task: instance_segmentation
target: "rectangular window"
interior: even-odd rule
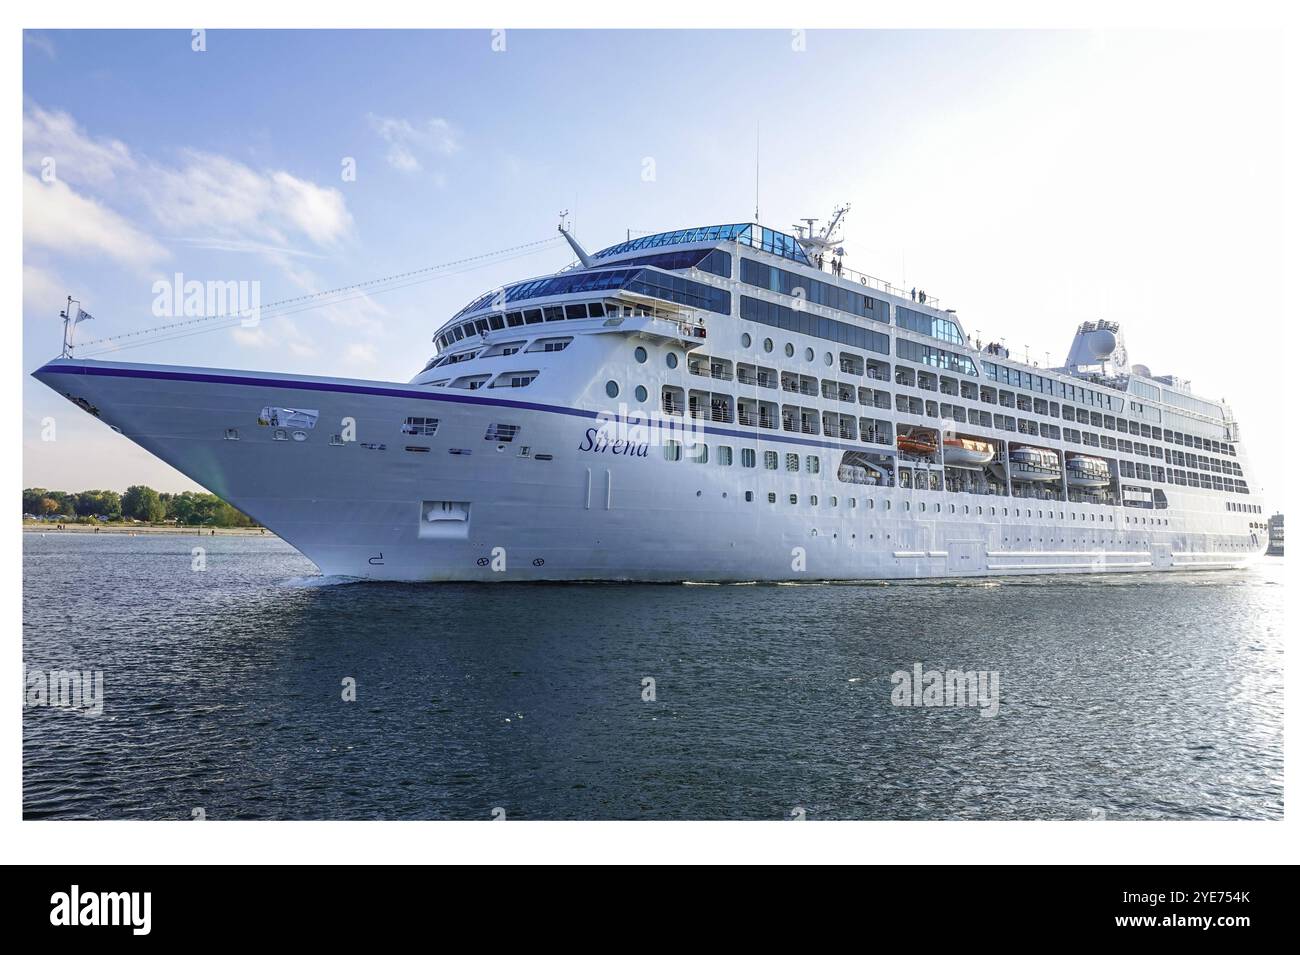
[[[778,454],[774,451],[764,451],[764,468],[770,470],[776,470],[778,467]]]
[[[732,448],[728,446],[718,446],[717,463],[721,466],[732,466]]]
[[[879,321],[888,321],[887,309],[884,304],[855,291],[807,277],[750,259],[741,257],[740,280],[747,284],[785,295],[800,298],[815,304]]]
[[[741,295],[740,314],[742,319],[757,322],[787,331],[797,331],[860,349],[888,355],[890,351],[888,334],[831,319],[819,319],[778,304]]]
[[[799,472],[799,455],[795,453],[786,453],[786,470],[789,472]]]
[[[499,442],[512,442],[520,430],[519,426],[511,424],[492,424],[488,428],[485,434],[485,440]]]
[[[439,419],[423,417],[407,417],[404,422],[401,429],[403,434],[423,436],[435,436],[439,423]]]
[[[741,462],[743,467],[748,468],[754,468],[756,465],[756,453],[754,449],[750,448],[743,448],[741,455]]]

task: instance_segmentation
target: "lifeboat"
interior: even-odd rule
[[[960,437],[948,437],[943,440],[944,450],[944,464],[951,467],[979,469],[990,463],[996,454],[992,443],[975,439]]]
[[[1060,459],[1056,451],[1030,446],[1023,446],[1012,449],[1009,453],[1011,480],[1025,482],[1050,482],[1059,480],[1061,475]],[[1006,469],[1001,462],[993,465],[997,473],[1004,478]]]
[[[1108,463],[1102,459],[1085,455],[1066,455],[1066,465],[1068,480],[1071,485],[1082,487],[1107,487],[1111,481],[1111,475]]]
[[[901,434],[897,435],[897,446],[899,450],[915,455],[931,455],[937,451],[937,443],[932,436],[923,434]]]

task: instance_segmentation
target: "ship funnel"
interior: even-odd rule
[[[1081,323],[1076,332],[1066,362],[1066,369],[1071,372],[1098,373],[1110,377],[1127,374],[1129,369],[1126,347],[1120,327],[1117,323],[1100,320]]]

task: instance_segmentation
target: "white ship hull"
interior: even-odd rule
[[[629,580],[709,582],[882,579],[1061,573],[1107,573],[1242,567],[1260,555],[1264,545],[1246,547],[1208,495],[1172,492],[1166,526],[1125,524],[1133,509],[1114,506],[842,483],[829,463],[815,476],[666,460],[660,446],[602,444],[593,384],[577,399],[544,393],[451,392],[421,385],[60,359],[35,372],[37,378],[281,536],[329,575],[399,581]],[[733,424],[705,428],[711,439],[805,454],[837,447],[830,439],[771,434]],[[315,425],[276,441],[275,427],[256,421],[264,408],[310,409],[318,414]],[[403,434],[399,424],[410,416],[439,419],[433,437]],[[504,422],[520,428],[512,442],[484,440],[489,427]],[[427,521],[429,505],[455,505],[447,520]],[[355,440],[330,443],[351,418]]]

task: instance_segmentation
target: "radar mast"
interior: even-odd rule
[[[836,207],[829,222],[820,230],[815,230],[815,225],[819,220],[815,218],[803,218],[804,225],[794,225],[797,235],[809,256],[818,259],[824,259],[827,255],[840,257],[844,256],[843,237],[839,231],[850,208],[850,204],[846,203]]]

